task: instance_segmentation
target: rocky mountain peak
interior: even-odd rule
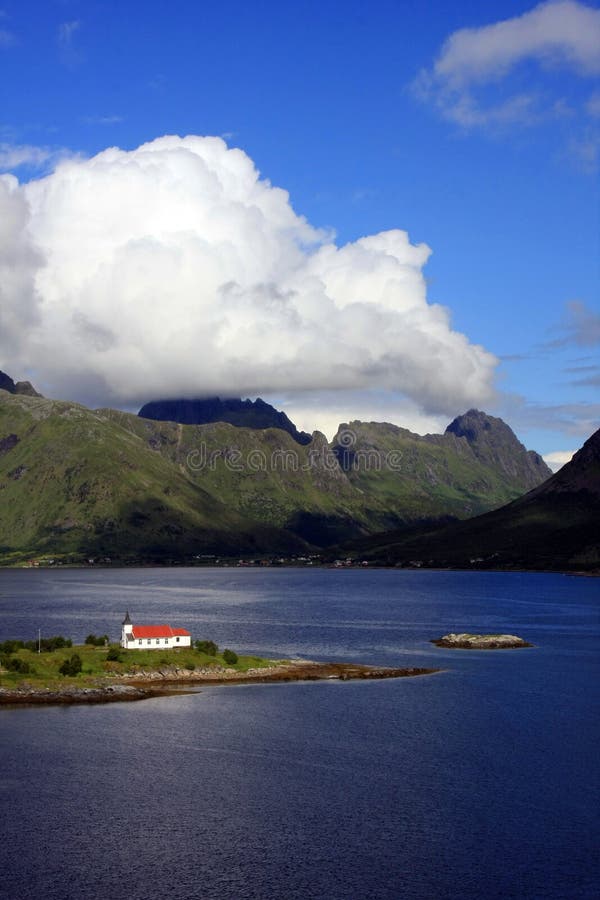
[[[498,466],[511,477],[519,477],[528,488],[532,488],[553,474],[539,454],[533,451],[527,451],[509,426],[501,419],[475,409],[472,409],[454,419],[447,428],[445,434],[466,440],[474,454],[480,461]]]
[[[465,413],[455,418],[446,429],[446,433],[451,433],[458,437],[465,437],[471,444],[484,441],[496,440],[501,437],[505,440],[512,440],[517,443],[517,439],[512,430],[502,419],[494,417],[476,409],[471,409]]]
[[[35,397],[40,397],[43,396],[35,390],[29,381],[23,381],[15,383],[12,378],[2,371],[0,371],[0,389],[16,395],[23,395]]]

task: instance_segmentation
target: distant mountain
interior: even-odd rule
[[[41,397],[41,396],[28,381],[19,382],[15,383],[12,378],[0,370],[0,390],[4,390],[9,393],[37,397]]]
[[[353,546],[353,553],[391,565],[424,565],[442,567],[559,570],[600,570],[600,430],[595,432],[567,465],[542,484],[504,507],[480,516],[439,528],[430,528],[423,534],[416,535],[408,530],[376,535]]]
[[[412,520],[450,515],[462,519],[501,506],[544,481],[553,474],[537,453],[527,451],[503,420],[472,410],[454,420],[443,435],[418,435],[392,424],[354,421],[340,426],[332,444],[333,451],[349,481],[365,495],[365,502],[383,530]]]
[[[478,458],[472,437],[453,434],[421,437],[393,425],[353,422],[339,430],[334,446],[316,431],[309,443],[301,443],[284,428],[248,428],[223,422],[194,425],[150,419],[110,409],[92,411],[80,405],[0,390],[0,562],[47,554],[77,558],[109,556],[122,562],[189,560],[198,554],[255,555],[306,552],[389,529],[422,530],[498,506],[526,490],[533,472],[508,471],[511,453],[518,459],[528,454],[518,442],[489,442],[498,458],[490,463]]]
[[[458,417],[447,427],[444,437],[464,438],[468,443],[474,455],[481,463],[492,466],[505,474],[508,480],[514,482],[520,489],[524,486],[533,488],[553,474],[539,454],[534,451],[529,451],[520,443],[511,429],[502,419],[493,417],[472,408],[465,414]]]
[[[248,399],[211,397],[202,399],[169,399],[149,402],[140,409],[138,415],[143,418],[159,421],[168,421],[191,425],[198,425],[219,422],[225,422],[238,427],[257,429],[277,428],[285,431],[292,436],[297,443],[304,445],[311,443],[311,436],[298,430],[285,413],[277,410],[272,406],[259,398],[254,401]]]
[[[184,457],[189,451],[184,426],[159,427],[129,414],[108,410],[91,411],[80,405],[0,392],[0,557],[5,563],[42,555],[82,559],[103,557],[122,562],[160,562],[185,559],[203,553],[237,554],[300,552],[308,546],[301,538],[265,521],[245,516],[224,499],[220,500],[189,477]],[[183,464],[178,461],[177,447],[182,448]]]

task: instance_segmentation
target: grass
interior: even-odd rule
[[[77,684],[95,683],[100,679],[116,675],[136,674],[136,672],[157,670],[168,667],[176,667],[180,669],[230,668],[243,673],[252,668],[269,668],[275,661],[253,656],[239,655],[236,665],[228,665],[220,654],[210,656],[191,648],[156,650],[119,650],[120,661],[107,661],[108,648],[85,645],[77,645],[72,647],[39,653],[22,648],[11,655],[29,664],[31,673],[25,674],[0,668],[0,687],[12,688],[25,683],[41,687],[53,687]],[[76,653],[82,659],[82,670],[79,676],[62,676],[59,671],[63,662]]]

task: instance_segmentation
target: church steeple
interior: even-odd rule
[[[121,646],[127,650],[128,645],[128,641],[133,640],[132,636],[133,632],[133,627],[129,613],[127,610],[125,618],[122,623]]]

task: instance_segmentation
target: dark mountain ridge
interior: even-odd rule
[[[255,401],[249,399],[209,397],[193,399],[168,399],[149,402],[142,407],[138,413],[140,417],[157,421],[168,421],[190,425],[199,425],[217,422],[225,422],[235,426],[256,429],[278,428],[289,433],[298,444],[305,445],[311,442],[311,436],[304,432],[300,432],[283,411],[278,410],[258,397]]]
[[[390,565],[424,565],[436,567],[483,568],[594,571],[600,569],[600,430],[597,430],[569,462],[550,478],[527,493],[501,508],[467,520],[450,524],[443,528],[431,528],[424,534],[392,532],[354,543],[351,548],[355,554]]]

